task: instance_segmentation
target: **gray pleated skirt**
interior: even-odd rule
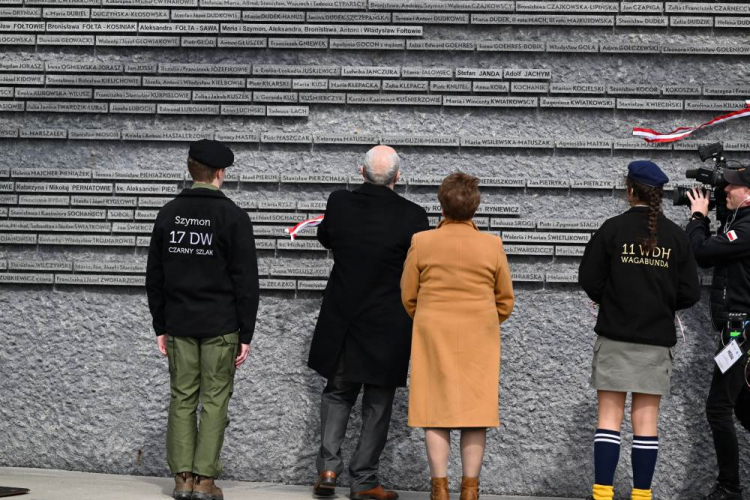
[[[591,385],[596,390],[650,394],[657,395],[668,395],[670,391],[673,358],[670,348],[659,346],[616,341],[602,336],[598,336],[594,346],[594,353],[592,366]]]

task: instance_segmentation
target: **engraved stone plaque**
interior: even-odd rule
[[[545,42],[521,41],[479,41],[477,44],[477,51],[502,52],[545,52]]]
[[[380,139],[377,135],[367,134],[322,134],[314,134],[314,144],[357,144],[374,145],[379,144]]]
[[[682,140],[673,143],[673,149],[677,151],[697,151],[698,147],[705,143],[704,141],[687,139]],[[624,189],[624,182],[623,187]]]
[[[612,139],[607,139],[582,138],[580,139],[561,139],[555,141],[555,147],[565,149],[612,149]]]
[[[246,84],[245,78],[223,77],[159,77],[143,76],[143,87],[179,87],[183,88],[196,87],[203,88],[207,87],[212,88],[244,88]]]
[[[163,206],[174,198],[166,198],[144,197],[138,197],[138,207],[155,207],[159,208]]]
[[[3,181],[1,182],[0,183],[0,192],[13,192],[15,183],[13,182],[7,182]]]
[[[618,2],[614,1],[572,1],[568,0],[564,1],[528,1],[520,0],[516,2],[516,12],[576,12],[585,13],[594,12],[617,13],[619,10]]]
[[[0,102],[0,112],[23,112],[25,108],[24,102]]]
[[[107,220],[129,220],[127,221],[133,220],[135,211],[133,210],[128,210],[116,209],[114,210],[107,210]]]
[[[262,142],[267,143],[299,143],[310,144],[313,140],[312,134],[302,133],[292,133],[275,132],[271,133],[262,133]]]
[[[473,92],[501,93],[508,92],[510,87],[508,82],[486,81],[488,82],[480,81],[472,82],[472,88]]]
[[[327,205],[327,201],[299,201],[298,204],[298,209],[301,210],[310,211],[321,212],[325,211]]]
[[[746,17],[715,17],[715,27],[728,28],[750,28],[750,18]]]
[[[341,69],[341,76],[346,77],[361,77],[370,78],[374,77],[376,78],[380,77],[387,78],[396,78],[400,77],[400,67],[372,66],[343,66]]]
[[[248,22],[269,22],[278,23],[283,22],[300,23],[305,22],[305,13],[298,11],[242,11],[242,20]],[[212,12],[222,12],[220,11],[209,11]]]
[[[308,278],[321,277],[327,277],[330,273],[330,267],[326,266],[325,267],[321,266],[312,267],[300,266],[287,267],[283,266],[273,266],[270,271],[271,276],[292,277],[304,277]]]
[[[482,107],[538,107],[538,97],[500,97],[478,96],[448,96],[443,97],[443,106],[459,106]]]
[[[520,79],[543,80],[549,80],[552,76],[551,70],[543,69],[505,69],[503,72],[503,78],[508,79]]]
[[[131,114],[156,114],[156,104],[130,103],[110,103],[110,114],[116,113]]]
[[[280,179],[279,174],[273,173],[244,173],[240,175],[240,179],[242,182],[257,183],[279,183]]]
[[[524,188],[526,185],[526,178],[494,177],[480,177],[479,179],[481,187],[504,188]]]
[[[139,209],[135,211],[135,220],[144,220],[155,221],[158,214],[158,210],[143,210]]]
[[[27,284],[54,284],[54,274],[38,273],[0,273],[0,283]],[[5,243],[14,243],[12,242],[3,242],[3,235],[0,235],[0,244]],[[35,237],[33,235],[28,235]]]
[[[296,201],[289,199],[266,199],[262,200],[257,200],[257,207],[262,210],[289,210],[293,211],[296,210]],[[299,217],[300,215],[295,214],[294,213],[295,217]],[[271,222],[282,222],[280,221],[268,221]]]
[[[511,82],[511,92],[516,93],[544,93],[548,92],[549,88],[549,84],[542,82]]]
[[[0,222],[0,230],[29,231],[62,232],[69,231],[80,233],[87,232],[109,233],[111,229],[109,222],[80,222],[58,221],[40,221],[36,220],[32,221],[4,220]]]
[[[10,177],[10,168],[8,167],[0,167],[0,178],[5,178]]]
[[[346,104],[346,94],[328,93],[315,93],[301,92],[299,95],[299,102],[302,103],[334,104]]]
[[[663,2],[645,1],[624,1],[620,3],[620,11],[624,13],[636,13],[640,14],[655,13],[662,13],[664,10]]]
[[[0,128],[0,138],[16,138],[20,135],[18,129]]]
[[[430,81],[430,90],[434,92],[471,92],[472,88],[472,82],[440,81]]]
[[[613,142],[613,146],[615,150],[627,150],[631,149],[635,150],[656,149],[671,149],[671,143],[649,143],[641,139],[615,139]]]
[[[133,197],[115,197],[93,196],[83,196],[75,195],[70,197],[70,204],[74,206],[94,206],[117,207],[136,207],[137,198]],[[69,204],[66,201],[65,205]]]
[[[0,74],[0,84],[19,85],[44,85],[44,75],[35,75],[13,74]]]
[[[544,281],[544,275],[539,272],[512,272],[512,282],[538,282],[540,283]]]
[[[228,101],[247,102],[251,102],[253,93],[244,91],[207,91],[193,91],[193,101]]]
[[[579,53],[595,53],[599,51],[599,44],[596,42],[547,42],[546,45],[547,52]]]
[[[47,75],[45,79],[47,85],[53,85],[104,86],[133,87],[141,86],[141,78],[138,76],[120,76],[98,75]]]
[[[285,89],[291,89],[292,85],[292,79],[263,78],[247,78],[247,88],[272,89],[280,90]]]
[[[354,104],[377,105],[430,105],[437,106],[441,105],[443,99],[441,95],[407,94],[385,94],[381,95],[373,94],[347,94],[347,104]]]
[[[116,46],[139,47],[180,47],[180,36],[96,36],[96,46]]]
[[[527,180],[527,187],[531,188],[566,189],[570,187],[570,179],[550,178],[534,178]]]
[[[149,236],[136,236],[136,246],[139,247],[149,247],[150,245],[151,237]]]
[[[308,184],[347,184],[348,179],[346,175],[320,174],[281,174],[281,183]]]
[[[129,233],[150,234],[153,229],[153,224],[149,223],[125,222],[112,222],[112,231],[116,233]]]
[[[714,45],[694,43],[696,44],[664,45],[662,47],[662,53],[667,54],[687,54],[691,55],[700,54],[715,54],[719,53],[718,46]]]
[[[100,0],[103,7],[119,6],[120,7],[160,7],[164,8],[169,7],[183,8],[190,7],[198,7],[198,0]]]
[[[555,246],[555,255],[563,257],[582,257],[585,250],[585,246],[571,245],[569,246]]]
[[[108,170],[95,170],[91,173],[93,179],[135,180],[160,181],[182,181],[184,176],[182,171],[148,170]]]
[[[11,270],[34,271],[72,271],[73,266],[71,261],[59,260],[9,260],[7,264],[7,269]]]
[[[402,50],[406,48],[406,41],[402,39],[350,39],[337,38],[329,40],[330,48],[336,50]]]
[[[115,186],[115,194],[122,194],[153,195],[176,194],[178,191],[177,186],[170,184],[140,184],[118,183]]]
[[[660,44],[652,43],[636,43],[630,42],[614,43],[600,42],[600,52],[605,53],[661,53],[661,48]]]
[[[139,20],[169,20],[170,16],[169,9],[91,9],[91,19],[116,19]]]
[[[307,12],[306,21],[309,23],[342,23],[365,24],[386,24],[391,23],[392,18],[390,13],[376,12],[314,12]],[[420,24],[415,21],[414,24]]]
[[[219,7],[236,6],[245,8],[260,9],[268,8],[279,9],[352,9],[363,10],[367,8],[367,0],[201,0],[201,7]]]
[[[259,102],[275,102],[294,103],[298,102],[298,93],[294,92],[279,92],[259,91],[255,91],[253,95],[254,101]]]
[[[51,235],[45,235],[43,234],[38,236],[38,244],[43,245],[62,245],[85,246],[135,246],[135,236],[86,235],[71,234]]]
[[[656,27],[667,27],[669,23],[668,17],[662,16],[627,15],[626,15],[618,15],[615,19],[616,26],[633,26]]]
[[[543,220],[539,220],[537,227],[540,229],[572,230],[586,230],[595,231],[599,229],[603,222],[600,220],[581,220],[559,219],[545,219]]]
[[[173,9],[171,12],[171,19],[178,21],[240,21],[242,17],[241,11],[237,10],[187,10]],[[162,11],[167,13],[167,17],[163,19],[169,19],[169,10],[165,11]],[[250,21],[254,19],[246,19]]]
[[[294,79],[292,84],[294,90],[328,90],[328,80],[324,79]]]
[[[266,112],[267,116],[297,117],[305,117],[309,116],[309,106],[287,106],[269,105]]]
[[[267,45],[267,38],[243,37],[218,37],[218,47],[223,48],[265,48]]]
[[[219,24],[215,23],[148,23],[138,22],[138,32],[142,34],[156,33],[159,34],[219,34]]]
[[[583,244],[587,243],[590,238],[590,233],[573,233],[551,232],[528,232],[502,231],[502,237],[505,242],[534,243],[564,243]]]
[[[107,32],[134,33],[138,31],[138,23],[134,22],[84,22],[62,21],[48,22],[46,28],[47,32]]]
[[[157,104],[157,114],[170,114],[193,115],[218,115],[220,110],[219,105],[199,104]]]
[[[554,139],[532,138],[493,137],[491,136],[465,136],[461,138],[461,145],[469,147],[489,147],[512,148],[554,148]]]
[[[436,11],[482,12],[512,12],[514,9],[514,1],[477,1],[467,2],[460,0],[369,0],[369,8],[373,10]]]
[[[484,214],[496,216],[521,215],[520,205],[490,204],[483,203],[478,206],[477,213],[480,214]]]
[[[747,106],[744,101],[714,100],[684,100],[684,110],[697,111],[730,111],[743,109]]]
[[[750,13],[750,5],[740,3],[736,4],[728,3],[710,3],[706,2],[698,3],[688,3],[666,2],[665,11],[668,13],[693,13],[702,14],[721,13],[725,14],[734,13],[740,13],[745,14]]]
[[[158,68],[158,64],[146,63],[125,63],[125,73],[156,73]]]
[[[31,112],[49,112],[72,113],[108,113],[108,105],[105,103],[89,103],[67,102],[54,102],[32,101],[26,101],[26,111]]]
[[[714,24],[714,20],[713,17],[705,16],[670,16],[669,21],[671,27],[697,27],[712,28]]]
[[[0,194],[0,205],[13,205],[17,203],[18,201],[18,195],[10,195]],[[7,209],[5,209],[6,211],[6,216],[7,214]]]
[[[545,283],[578,283],[578,272],[547,272],[545,275]]]
[[[67,139],[67,131],[58,129],[19,129],[19,138],[36,139]]]
[[[46,22],[26,21],[0,21],[0,31],[7,32],[44,32],[46,28]],[[27,6],[31,4],[27,2]]]
[[[429,90],[427,81],[397,80],[383,80],[383,91],[410,92],[415,92],[420,91],[425,92]],[[453,83],[451,82],[432,82],[435,83]],[[464,82],[454,82],[457,83],[466,83]]]
[[[381,137],[381,143],[393,146],[427,146],[450,147],[456,147],[460,145],[459,136],[437,135],[412,135],[386,134]]]
[[[504,249],[507,255],[519,255],[542,256],[552,256],[554,252],[554,247],[551,245],[521,245],[511,244],[509,245],[504,245]]]
[[[461,13],[411,13],[397,12],[393,14],[393,23],[416,24],[469,24],[469,14]]]
[[[615,107],[615,98],[578,97],[541,97],[539,103],[540,107],[565,108],[607,108],[611,109]]]
[[[472,41],[464,40],[407,40],[407,50],[450,51],[472,51],[476,50],[476,42]]]
[[[702,91],[700,85],[666,85],[662,87],[662,91],[663,95],[701,95]]]
[[[35,71],[40,72],[44,71],[45,66],[43,62],[39,62],[19,60],[9,60],[7,61],[0,61],[0,72],[13,71]]]
[[[168,74],[197,74],[220,75],[245,75],[251,73],[252,66],[248,64],[194,64],[172,63],[161,63],[158,67],[158,72]]]
[[[534,229],[536,226],[536,220],[530,219],[504,218],[506,217],[493,217],[491,221],[490,227],[494,229],[494,228],[513,229]]]
[[[458,67],[455,71],[456,78],[473,79],[502,79],[504,70],[499,68],[495,69],[467,68]]]
[[[711,96],[746,96],[750,94],[750,86],[746,85],[731,85],[727,86],[721,85],[705,85],[703,88],[704,95]]]
[[[401,70],[403,78],[453,78],[453,68],[427,67],[402,67]]]
[[[167,130],[123,130],[121,139],[138,141],[142,140],[163,141],[170,141],[193,142],[202,139],[213,139],[213,132],[191,131]]]
[[[106,215],[106,210],[102,209],[61,208],[14,207],[11,207],[9,211],[11,217],[16,218],[45,218],[68,219],[105,219]]]
[[[602,84],[569,83],[550,83],[550,92],[553,93],[587,94],[604,94],[606,91],[606,86]]]
[[[607,93],[613,95],[626,95],[630,94],[637,95],[660,95],[661,89],[659,85],[637,84],[607,84]]]
[[[67,99],[91,99],[92,95],[92,89],[60,88],[16,88],[15,93],[16,98],[38,98]]]
[[[356,25],[285,24],[249,24],[221,23],[221,33],[238,34],[271,35],[324,35],[401,36],[412,36],[417,37],[422,36],[422,26]]]
[[[413,186],[439,186],[442,182],[445,176],[412,176],[407,179],[408,185]]]
[[[68,129],[68,139],[73,140],[120,140],[120,130],[96,129]]]
[[[296,280],[270,279],[260,279],[259,282],[261,290],[296,290]]]
[[[297,291],[320,291],[325,290],[327,284],[327,280],[298,280],[297,285]]]
[[[277,250],[288,250],[311,251],[321,251],[325,252],[328,250],[320,244],[317,240],[305,240],[298,239],[294,240],[279,240],[277,243]]]
[[[145,286],[145,276],[100,275],[98,274],[57,274],[55,277],[55,285],[80,285],[103,286]]]
[[[34,45],[36,42],[36,35],[6,34],[0,34],[0,45]]]
[[[95,261],[73,261],[73,267],[74,271],[79,272],[104,273],[121,273],[138,274],[146,272],[146,264],[138,262],[117,262]]]
[[[0,233],[0,244],[37,244],[37,235],[32,234],[14,233]],[[8,276],[3,273],[0,276]]]
[[[270,239],[257,239],[256,237],[255,244],[256,250],[275,250],[276,246],[276,240]]]
[[[250,219],[255,223],[287,224],[293,225],[303,219],[299,214],[297,214],[266,212],[250,212],[249,215]]]
[[[329,80],[329,90],[380,90],[381,86],[381,80]]]
[[[744,141],[726,141],[724,144],[725,149],[728,151],[750,151],[750,142]]]
[[[635,99],[617,98],[617,109],[628,109],[651,110],[683,110],[683,101],[678,99]]]
[[[253,75],[272,76],[282,75],[287,76],[340,76],[341,71],[339,66],[309,65],[278,65],[256,64],[252,66]]]
[[[253,116],[265,116],[266,112],[266,106],[260,105],[221,105],[221,115]]]
[[[0,18],[38,18],[42,15],[41,8],[33,8],[11,7],[0,7]]]
[[[472,14],[471,24],[513,25],[565,26],[614,26],[614,16],[610,15],[571,15],[513,14]]]
[[[67,206],[70,202],[70,197],[61,195],[53,196],[20,195],[22,196],[18,196],[18,205],[34,205],[57,206]]]

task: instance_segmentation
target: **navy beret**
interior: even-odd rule
[[[646,160],[632,161],[628,166],[628,178],[633,181],[653,187],[661,187],[669,181],[669,179],[665,173],[653,162]]]
[[[206,166],[217,169],[221,169],[226,168],[232,165],[234,161],[234,155],[232,151],[222,143],[214,140],[203,139],[190,144],[189,157],[198,162]]]

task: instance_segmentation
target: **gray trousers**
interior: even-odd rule
[[[321,445],[316,461],[318,473],[325,471],[333,471],[340,475],[344,467],[341,451],[341,446],[344,440],[351,411],[363,386],[362,411],[362,428],[357,446],[350,460],[349,471],[351,492],[359,492],[374,488],[380,484],[377,477],[380,456],[386,443],[394,398],[396,388],[349,382],[344,379],[344,363],[340,361],[338,371],[328,382],[322,394],[321,405]]]

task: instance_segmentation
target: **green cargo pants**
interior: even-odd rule
[[[167,438],[167,451],[168,465],[173,473],[188,472],[209,477],[218,477],[222,467],[219,458],[228,421],[227,414],[229,401],[232,395],[235,370],[234,360],[237,354],[239,339],[238,332],[210,338],[168,337],[168,352],[171,392]],[[197,411],[199,396],[202,406],[200,417],[200,428],[197,427]]]

